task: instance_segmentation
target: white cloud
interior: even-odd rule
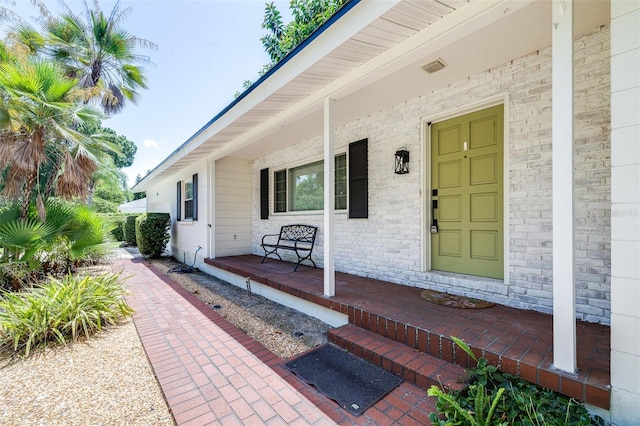
[[[158,144],[155,140],[151,139],[144,139],[142,143],[143,146],[147,148],[151,148],[156,149],[160,146]]]

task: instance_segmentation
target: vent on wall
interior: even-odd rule
[[[427,73],[431,74],[443,69],[446,65],[446,63],[440,58],[439,58],[429,63],[428,63],[421,68]]]

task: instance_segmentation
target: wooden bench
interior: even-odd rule
[[[294,273],[303,260],[308,260],[312,263],[314,268],[317,267],[311,256],[314,245],[318,227],[306,225],[297,224],[290,225],[282,226],[279,234],[268,234],[263,236],[261,245],[265,252],[265,254],[261,262],[263,264],[268,255],[275,254],[281,261],[282,259],[277,251],[280,249],[294,251],[299,259],[294,269]]]

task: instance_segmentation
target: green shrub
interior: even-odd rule
[[[93,197],[92,202],[91,209],[98,213],[118,213],[119,203],[114,202],[102,199],[98,197]]]
[[[89,256],[93,257],[96,248],[110,240],[110,225],[99,216],[84,206],[56,199],[48,199],[45,204],[46,220],[42,222],[35,207],[31,206],[26,219],[20,221],[17,203],[0,204],[0,286],[17,290],[29,282],[36,281],[49,274],[65,273],[72,270]]]
[[[118,222],[114,223],[114,227],[111,232],[114,237],[116,241],[124,241],[123,222],[123,220],[119,220]]]
[[[169,240],[170,217],[168,213],[146,213],[139,216],[136,220],[136,234],[137,244],[141,254],[146,256],[155,257],[159,257],[162,253]]]
[[[132,314],[133,310],[127,305],[123,298],[126,293],[121,283],[118,275],[108,274],[96,277],[82,277],[70,275],[61,280],[51,278],[47,284],[16,293],[1,293],[0,298],[0,346],[28,356],[33,348],[46,345],[50,342],[58,342],[64,344],[71,340],[76,340],[82,336],[88,337],[101,330],[103,326],[116,324]]]
[[[140,215],[127,215],[122,223],[123,231],[124,242],[131,245],[137,245],[136,236],[136,218]]]
[[[452,336],[453,341],[476,362],[476,367],[467,370],[470,380],[468,388],[461,392],[445,392],[435,385],[428,390],[428,395],[437,397],[436,407],[440,413],[430,413],[430,419],[433,425],[456,425],[487,426],[491,425],[520,426],[601,425],[603,420],[599,417],[591,418],[587,410],[580,402],[561,394],[526,381],[516,376],[498,371],[496,367],[488,364],[485,358],[478,359],[468,346],[461,340]]]
[[[99,215],[103,220],[109,224],[112,228],[111,232],[116,241],[124,241],[123,222],[125,218],[130,214],[126,213],[104,213]]]

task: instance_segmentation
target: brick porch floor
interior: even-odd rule
[[[336,296],[329,298],[323,297],[323,270],[301,265],[297,272],[292,272],[292,264],[270,259],[261,265],[259,256],[246,255],[204,260],[207,264],[251,279],[292,295],[348,315],[349,323],[401,343],[419,351],[465,367],[469,366],[469,357],[455,347],[449,336],[461,337],[477,354],[483,356],[506,372],[516,374],[525,379],[597,406],[608,409],[610,401],[610,327],[577,321],[577,336],[578,374],[561,373],[553,368],[552,317],[538,312],[515,309],[499,305],[486,309],[457,309],[440,306],[427,302],[420,297],[421,289],[340,273],[336,273]]]
[[[283,362],[263,346],[229,323],[217,313],[145,261],[131,257],[123,252],[119,264],[124,276],[130,276],[128,282],[132,294],[126,298],[135,310],[134,321],[149,360],[177,425],[306,425],[413,425],[428,424],[428,414],[436,409],[432,399],[426,396],[425,390],[404,382],[359,417],[355,418],[311,387],[303,383],[282,367]]]

